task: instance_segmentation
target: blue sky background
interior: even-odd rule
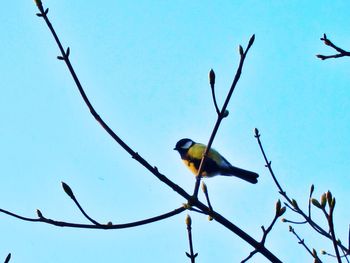
[[[261,178],[256,186],[233,178],[217,177],[206,181],[214,208],[255,238],[261,239],[261,225],[267,226],[273,217],[275,202],[280,197],[266,168],[253,135],[253,128],[258,127],[275,172],[287,192],[306,208],[310,184],[315,183],[315,197],[330,189],[337,198],[335,217],[337,234],[346,243],[349,224],[350,143],[349,136],[349,58],[321,61],[314,55],[334,53],[319,40],[323,33],[328,33],[329,38],[346,49],[350,44],[348,29],[350,3],[345,1],[221,1],[217,4],[212,1],[76,1],[45,1],[44,5],[50,8],[49,16],[63,43],[71,48],[71,60],[91,101],[100,115],[126,142],[171,179],[189,192],[193,190],[194,178],[185,168],[173,148],[178,139],[188,137],[200,142],[207,142],[215,122],[216,115],[211,99],[207,74],[211,67],[216,71],[218,100],[221,105],[232,81],[239,58],[237,48],[239,44],[246,45],[251,35],[256,33],[256,40],[247,58],[242,75],[229,106],[230,115],[222,123],[213,146],[235,165],[258,172]],[[40,208],[44,215],[53,219],[77,222],[86,222],[61,188],[61,181],[68,183],[87,212],[100,222],[124,223],[157,215],[178,208],[185,201],[128,156],[93,119],[84,105],[64,64],[56,59],[58,50],[43,20],[34,15],[37,11],[33,1],[4,1],[0,13],[0,69],[1,85],[0,108],[2,123],[0,127],[0,170],[1,178],[0,207],[27,216],[36,216],[35,209]],[[168,220],[133,229],[106,231],[59,228],[47,225],[28,223],[0,214],[0,259],[11,253],[13,262],[188,262],[184,252],[189,250],[183,213]],[[194,249],[199,253],[198,262],[240,262],[253,249],[220,225],[203,216],[190,213],[193,220]],[[284,262],[312,262],[311,258],[288,231],[288,225],[278,222],[265,245]],[[296,230],[312,248],[331,250],[330,242],[312,232],[308,226],[297,226]],[[251,262],[267,262],[262,256],[256,255]],[[288,211],[287,219],[300,219]],[[321,215],[317,220],[326,226]]]

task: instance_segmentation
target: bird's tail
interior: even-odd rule
[[[224,173],[224,175],[229,176],[235,176],[248,182],[255,184],[258,182],[257,179],[259,176],[257,173],[246,170],[232,166]]]

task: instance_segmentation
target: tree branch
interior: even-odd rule
[[[254,136],[257,140],[260,149],[264,158],[266,165],[264,165],[268,168],[271,175],[278,189],[278,191],[285,199],[288,203],[285,203],[287,207],[291,209],[293,211],[302,216],[309,225],[316,231],[322,235],[330,240],[333,240],[331,235],[325,230],[312,220],[311,215],[311,209],[312,208],[308,207],[309,213],[308,211],[309,216],[304,213],[300,208],[296,200],[289,197],[286,192],[283,189],[279,183],[272,169],[271,163],[268,159],[263,148],[260,137],[261,137],[259,131],[256,127],[255,130],[255,134]],[[337,245],[346,251],[348,251],[348,249],[339,242],[337,242]],[[310,193],[310,197],[311,197],[314,190],[314,186],[311,186]],[[311,200],[308,201],[311,202]]]
[[[129,147],[103,120],[97,113],[90,102],[73,68],[69,58],[70,52],[69,48],[65,51],[54,29],[47,16],[48,10],[47,8],[45,11],[40,0],[35,0],[40,12],[38,16],[44,19],[58,46],[61,53],[58,59],[63,60],[66,64],[81,95],[85,103],[89,109],[92,115],[95,119],[112,138],[127,152],[136,160],[159,179],[188,201],[189,205],[196,207],[203,212],[207,212],[209,208],[197,199],[198,190],[200,179],[196,181],[195,193],[194,198],[191,196],[179,186],[174,183],[158,171],[157,167],[152,166],[136,152]],[[265,247],[260,247],[259,242],[258,242],[231,222],[215,211],[212,211],[211,216],[218,222],[237,235],[251,245],[272,262],[282,262]],[[226,108],[235,87],[239,79],[243,65],[244,60],[248,51],[254,42],[254,34],[250,40],[245,52],[241,47],[240,50],[241,59],[229,93],[223,106],[209,142],[206,153],[208,152],[223,117],[225,117]],[[54,225],[61,226],[88,228],[92,228],[96,229],[100,228],[107,229],[112,228],[110,229],[122,228],[140,225],[141,223],[114,225],[95,225],[73,224],[51,220],[43,217],[36,219],[28,218],[17,215],[4,210],[0,210],[2,212],[27,221],[38,222],[42,222]],[[181,212],[186,208],[182,207],[169,215],[171,216]],[[202,166],[206,156],[205,154],[200,165]],[[149,220],[143,220],[142,223],[144,224],[149,222]],[[159,215],[156,220],[160,220],[162,219]]]
[[[222,120],[228,115],[227,107],[230,100],[233,92],[239,80],[241,75],[244,62],[247,54],[249,50],[253,44],[255,39],[255,35],[252,35],[248,43],[247,47],[245,51],[243,51],[243,49],[240,45],[240,59],[239,64],[234,77],[232,84],[225,101],[220,112],[218,115],[216,122],[205,150],[200,164],[196,178],[196,182],[193,195],[194,198],[197,198],[199,188],[201,179],[201,174],[203,170],[204,164],[208,156],[208,154],[213,142],[220,125]]]
[[[350,56],[350,52],[346,51],[343,49],[335,45],[332,41],[327,38],[326,33],[325,35],[324,33],[323,38],[319,38],[324,42],[325,45],[329,46],[337,51],[339,53],[332,55],[321,55],[319,54],[315,56],[319,58],[322,60],[324,60],[332,58],[337,58],[346,56],[348,57]]]
[[[0,208],[0,212],[24,221],[44,223],[60,227],[80,228],[89,229],[102,229],[106,230],[111,229],[121,229],[135,227],[159,221],[176,215],[186,210],[183,206],[164,214],[146,219],[138,221],[128,223],[120,224],[112,224],[110,221],[106,224],[84,224],[74,223],[59,221],[51,219],[44,217],[40,210],[37,210],[38,218],[31,218],[22,216],[8,211]]]
[[[10,261],[11,257],[11,253],[9,253],[6,258],[4,262],[4,263],[8,263]]]
[[[322,263],[322,262],[319,258],[315,250],[311,251],[310,249],[305,243],[304,239],[301,239],[298,234],[297,234],[292,226],[289,226],[289,231],[298,239],[298,243],[303,246],[314,259],[315,259],[315,263]]]
[[[192,222],[191,218],[188,214],[186,217],[185,223],[186,221],[188,236],[190,251],[190,253],[188,253],[186,252],[187,257],[189,257],[191,261],[191,263],[195,263],[195,259],[198,255],[198,253],[195,253],[195,255],[193,249],[192,232],[192,226],[191,228]]]

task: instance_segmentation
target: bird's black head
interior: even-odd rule
[[[177,142],[175,147],[174,150],[177,150],[180,154],[181,156],[187,152],[190,147],[194,144],[196,143],[190,139],[186,138],[185,138],[183,139],[182,139]]]

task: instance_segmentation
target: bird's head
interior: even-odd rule
[[[174,150],[176,150],[181,154],[179,155],[185,154],[192,145],[196,143],[190,139],[186,138],[185,138],[183,139],[182,139],[177,142],[175,147]]]

